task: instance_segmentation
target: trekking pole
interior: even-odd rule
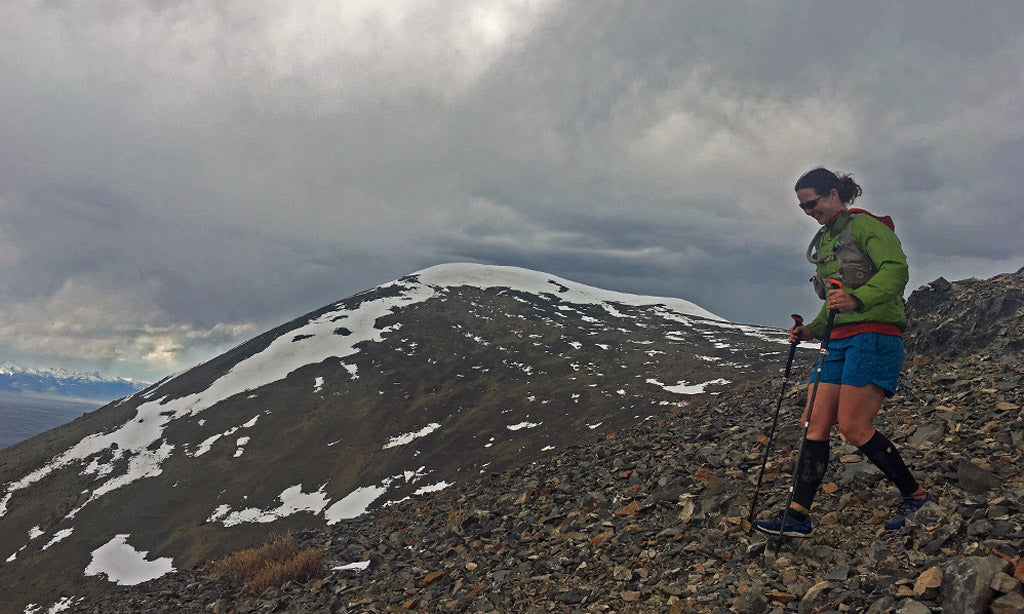
[[[783,510],[776,542],[776,551],[781,542],[788,518],[789,509],[793,501],[796,483],[799,477],[799,472],[802,458],[805,449],[806,435],[808,430],[821,376],[825,356],[828,354],[828,347],[835,317],[840,309],[834,308],[829,311],[822,341],[818,356],[815,363],[815,378],[803,426],[803,434],[801,438],[799,449],[786,504]],[[842,283],[835,279],[829,278],[828,283],[832,289],[842,289]]]
[[[782,381],[780,395],[776,406],[773,420],[763,456],[759,474],[751,503],[747,521],[748,525],[748,535],[752,530],[756,506],[764,475],[767,461],[771,448],[780,413],[781,408],[792,366],[796,349],[800,342],[799,338],[791,342],[787,361]],[[794,328],[803,324],[803,317],[797,314],[790,315],[795,320]]]

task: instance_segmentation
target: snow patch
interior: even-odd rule
[[[423,437],[437,430],[441,425],[438,423],[430,423],[418,431],[391,437],[388,442],[384,445],[382,449],[388,449],[408,444],[415,440]]]
[[[530,428],[534,428],[538,426],[543,423],[534,423],[525,421],[512,425],[507,425],[506,428],[511,431],[517,431],[523,429]]]
[[[301,512],[311,512],[318,515],[329,503],[324,489],[325,485],[313,493],[303,493],[301,484],[286,488],[278,497],[281,503],[277,508],[266,510],[252,507],[232,512],[229,505],[220,505],[209,518],[209,522],[219,522],[228,527],[244,523],[269,523],[293,514]]]
[[[233,435],[242,428],[250,428],[256,424],[260,416],[258,415],[240,426],[233,427],[222,433],[216,434],[203,441],[192,455],[194,457],[200,456],[208,452],[212,449],[212,445],[218,440],[223,437],[229,437]],[[236,457],[241,455],[236,453]],[[248,438],[243,438],[247,440]]]
[[[74,529],[72,528],[68,528],[57,531],[48,543],[42,547],[42,550],[46,550],[68,537],[73,533]]]
[[[388,485],[358,488],[354,491],[325,510],[324,516],[328,524],[332,525],[344,519],[356,518],[366,512],[370,505],[380,497],[387,492]]]
[[[685,381],[681,381],[674,385],[669,385],[662,383],[656,379],[646,379],[647,383],[659,386],[667,391],[679,394],[699,394],[704,392],[706,387],[710,385],[723,384],[727,384],[731,381],[720,378],[699,384],[689,384]]]
[[[429,485],[422,487],[418,489],[413,493],[416,495],[421,495],[426,493],[438,491],[448,487],[453,484],[443,480],[442,481]]]
[[[45,611],[36,604],[28,604],[24,610],[24,614],[57,614],[68,610],[73,606],[80,602],[82,598],[68,597],[62,597]]]
[[[172,559],[165,557],[150,561],[144,556],[148,553],[137,551],[128,542],[129,534],[120,534],[92,552],[92,560],[85,570],[87,576],[105,576],[110,581],[123,586],[131,586],[160,577],[175,570]]]
[[[261,509],[255,506],[233,511],[230,505],[223,504],[214,509],[207,522],[218,522],[226,526],[233,526],[244,523],[269,523],[296,513],[307,512],[322,514],[328,524],[334,524],[344,519],[354,518],[366,512],[370,505],[386,493],[396,481],[403,481],[407,484],[414,484],[429,473],[423,466],[416,470],[405,471],[398,475],[386,478],[376,485],[358,488],[332,504],[325,491],[326,483],[313,493],[303,493],[301,484],[289,487],[279,495],[280,505],[270,509]],[[420,494],[442,489],[452,485],[443,481],[419,489],[415,494]]]

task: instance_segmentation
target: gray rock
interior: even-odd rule
[[[998,572],[1005,570],[1008,564],[1005,560],[992,556],[986,557],[969,557],[952,560],[943,571],[943,581],[940,593],[940,600],[945,614],[983,614],[992,598],[994,592],[990,585]]]
[[[823,581],[814,585],[805,592],[798,606],[798,614],[813,614],[820,611],[829,604],[830,600],[828,596],[830,585],[828,581]]]
[[[924,604],[915,600],[909,600],[900,605],[900,607],[896,610],[896,614],[931,614],[930,608]]]
[[[1000,478],[993,473],[981,468],[969,461],[965,460],[961,460],[958,465],[957,471],[958,481],[961,488],[966,492],[977,495],[981,495],[997,487],[1001,484]]]
[[[1017,590],[1020,586],[1020,581],[1008,574],[1003,572],[998,572],[990,585],[997,592],[1003,594],[1008,594]]]
[[[892,611],[892,608],[895,602],[893,598],[889,596],[883,596],[872,603],[871,606],[867,609],[866,614],[887,614]]]
[[[908,441],[909,445],[915,448],[921,448],[925,443],[935,445],[940,442],[945,434],[946,428],[944,422],[929,422],[918,427]]]
[[[992,533],[993,523],[985,519],[980,519],[969,524],[967,531],[968,535],[974,537],[987,536]]]
[[[838,582],[843,582],[848,578],[850,571],[850,565],[841,565],[833,569],[828,575],[824,576],[826,580]]]
[[[763,595],[764,585],[756,584],[748,588],[748,589],[733,601],[732,608],[739,614],[763,614],[769,610],[769,604]]]
[[[568,604],[577,604],[581,602],[589,595],[588,591],[581,589],[572,589],[565,592],[559,593],[555,596],[555,600],[561,603]]]
[[[1024,597],[1017,592],[1013,592],[1000,597],[993,602],[990,607],[992,614],[1024,614]]]

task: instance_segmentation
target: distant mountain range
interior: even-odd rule
[[[102,376],[98,373],[86,374],[60,369],[35,369],[22,367],[8,363],[0,363],[0,392],[5,392],[39,396],[47,396],[107,402],[131,395],[150,384],[129,379]]]
[[[61,597],[100,595],[119,583],[132,583],[184,568],[250,545],[273,532],[335,525],[392,502],[530,463],[643,422],[668,406],[684,406],[692,397],[726,389],[730,382],[779,373],[789,346],[785,330],[731,323],[685,300],[638,296],[597,289],[543,273],[508,267],[446,265],[427,269],[336,302],[269,331],[208,362],[59,427],[0,450],[0,581],[7,602],[0,611],[22,611],[32,602],[46,609]],[[114,564],[126,558],[140,561],[128,580]]]

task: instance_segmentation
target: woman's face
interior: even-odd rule
[[[797,191],[796,194],[801,207],[807,215],[813,218],[821,225],[827,224],[836,214],[845,209],[845,205],[841,202],[835,188],[825,195],[819,196],[813,188],[804,188]]]

